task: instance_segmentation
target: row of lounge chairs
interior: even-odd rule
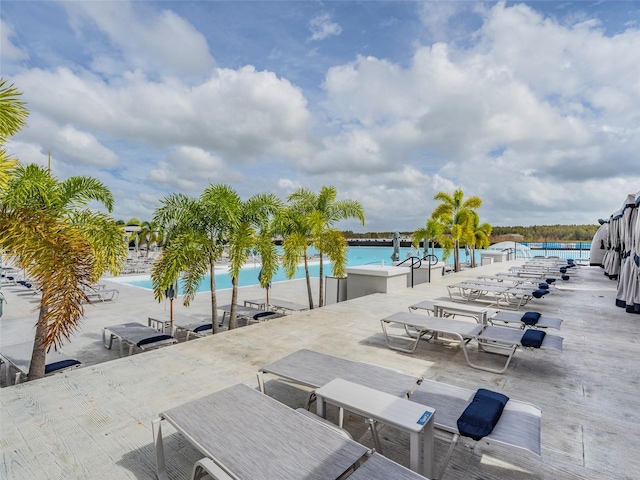
[[[370,479],[419,479],[424,477],[384,457],[380,453],[356,443],[335,428],[327,428],[324,420],[313,420],[313,415],[303,415],[267,396],[265,377],[269,375],[310,389],[311,399],[318,391],[318,397],[331,383],[354,384],[361,389],[381,392],[380,398],[395,398],[424,406],[432,415],[436,438],[448,441],[450,445],[436,478],[442,477],[452,454],[461,437],[475,445],[492,444],[525,452],[537,457],[541,456],[541,409],[529,403],[508,398],[497,392],[487,392],[505,399],[495,418],[489,420],[476,410],[476,398],[482,392],[424,379],[373,364],[354,361],[310,350],[302,349],[259,369],[257,377],[260,393],[245,385],[239,384],[161,413],[152,423],[158,479],[167,479],[161,427],[163,420],[170,424],[206,456],[194,465],[193,478],[202,478],[206,472],[216,479],[243,478],[260,479],[283,478]],[[490,422],[490,427],[478,435],[469,436],[465,421],[469,416],[476,416],[479,422]],[[378,425],[382,421],[369,421],[375,445]],[[371,399],[354,398],[354,411],[360,411],[356,405],[363,401],[370,406]],[[425,450],[424,457],[432,464],[423,466],[429,475],[435,469]],[[317,401],[319,415],[324,415],[324,403]]]

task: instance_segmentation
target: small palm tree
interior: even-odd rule
[[[230,261],[229,270],[232,280],[232,296],[229,329],[237,327],[237,316],[236,312],[238,280],[240,272],[251,252],[258,243],[258,233],[263,227],[268,231],[269,219],[276,215],[283,203],[273,194],[259,193],[244,202],[239,198],[233,203],[235,210],[230,217],[226,238]],[[269,269],[263,275],[261,281],[270,282]],[[271,251],[267,247],[266,252]]]
[[[162,205],[154,214],[153,221],[161,227],[165,233],[165,245],[160,255],[153,265],[151,274],[155,298],[160,302],[165,296],[165,292],[180,279],[182,280],[184,306],[188,306],[197,292],[201,281],[208,273],[210,278],[211,312],[214,335],[219,331],[215,277],[215,264],[221,258],[224,248],[224,235],[228,228],[228,223],[231,216],[231,206],[237,195],[230,187],[223,185],[209,185],[199,198],[195,199],[183,194],[172,194],[162,199]]]
[[[431,217],[439,220],[446,226],[444,234],[441,238],[443,246],[443,255],[446,259],[452,250],[454,255],[454,271],[460,271],[459,249],[462,242],[471,235],[469,234],[471,222],[470,219],[472,212],[481,206],[482,201],[479,197],[473,196],[464,201],[464,192],[460,189],[456,189],[453,195],[444,192],[440,192],[434,196],[434,199],[441,202],[434,210]]]
[[[299,189],[290,195],[288,200],[296,205],[296,209],[308,217],[308,224],[311,230],[311,243],[319,251],[319,306],[323,306],[324,300],[323,266],[324,254],[328,255],[332,262],[334,276],[344,275],[344,268],[346,264],[346,241],[343,235],[332,226],[339,221],[350,218],[357,218],[364,226],[365,220],[363,206],[357,201],[348,199],[337,201],[337,190],[332,186],[323,186],[318,194],[304,188]]]
[[[445,227],[437,218],[428,218],[424,227],[417,229],[412,235],[412,243],[414,247],[419,247],[419,242],[423,239],[430,244],[431,250],[431,255],[433,255],[435,241],[444,233]],[[425,242],[424,249],[424,257],[427,253],[428,246]]]
[[[470,245],[472,248],[472,258],[471,265],[474,269],[476,267],[475,256],[475,249],[483,249],[490,246],[490,237],[492,230],[492,226],[488,223],[481,223],[478,214],[474,211],[471,216],[472,220],[471,226],[472,238]]]

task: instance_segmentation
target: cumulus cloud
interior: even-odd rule
[[[244,181],[244,175],[226,165],[222,159],[203,150],[195,147],[181,146],[164,157],[149,173],[149,180],[160,186],[175,189],[179,191],[198,192],[202,190],[207,183],[235,183]]]
[[[309,23],[309,28],[312,33],[310,40],[314,41],[323,40],[331,36],[337,36],[341,34],[342,30],[341,26],[339,24],[332,21],[332,17],[327,13],[323,13],[313,18]]]
[[[80,37],[85,30],[98,29],[105,34],[111,46],[119,48],[121,64],[113,61],[113,52],[94,42],[89,42],[87,47],[94,56],[94,66],[112,74],[117,74],[123,65],[126,69],[152,71],[175,74],[209,74],[214,63],[205,37],[183,18],[168,10],[157,11],[139,2],[120,1],[116,2],[63,2],[70,17],[70,22]]]

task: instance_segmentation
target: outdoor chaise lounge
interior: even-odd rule
[[[546,316],[542,315],[537,312],[530,311],[526,312],[510,312],[500,311],[488,317],[488,321],[493,325],[500,324],[508,326],[514,325],[522,329],[529,328],[551,328],[560,329],[563,320],[559,318]]]
[[[272,373],[292,381],[316,388],[324,385],[337,378],[344,379],[351,375],[354,382],[376,389],[380,385],[388,390],[390,385],[398,385],[389,390],[402,398],[401,393],[409,382],[416,379],[401,372],[308,350],[300,350],[260,369],[258,376],[259,386],[264,389],[263,373]],[[437,433],[436,437],[451,443],[446,459],[437,478],[441,478],[450,456],[460,437],[457,422],[474,395],[474,391],[435,381],[419,379],[420,385],[413,385],[409,392],[409,400],[435,409],[434,424]],[[491,433],[482,438],[481,442],[496,444],[529,452],[538,457],[541,455],[541,412],[538,407],[510,398]],[[401,479],[406,477],[393,475],[383,476],[363,476],[369,470],[362,470],[359,477],[354,473],[351,478],[376,478]],[[374,468],[375,462],[369,465]],[[410,476],[406,478],[422,478]]]
[[[109,301],[115,302],[117,300],[119,293],[119,289],[108,289],[102,288],[100,289],[92,289],[85,291],[85,294],[91,303],[98,301],[102,302]]]
[[[309,309],[308,305],[277,299],[271,298],[267,304],[266,300],[258,299],[252,299],[243,301],[245,307],[253,307],[265,310],[270,310],[282,313],[283,314],[307,310]]]
[[[20,383],[22,378],[27,376],[29,371],[34,343],[32,341],[13,345],[3,346],[0,350],[0,362],[5,364],[6,385],[11,385],[11,369],[15,370],[14,384]],[[46,356],[45,375],[57,373],[80,366],[82,362],[64,355],[60,350],[56,351],[52,349],[48,352]]]
[[[170,335],[161,333],[154,328],[135,322],[130,322],[103,328],[102,335],[103,346],[111,350],[114,338],[119,338],[120,356],[123,357],[123,343],[129,344],[129,356],[133,353],[134,348],[137,347],[142,350],[152,349],[172,344],[177,343],[176,339]],[[107,342],[106,337],[108,333],[109,341]]]
[[[482,282],[480,279],[475,281],[466,281],[453,284],[447,286],[450,298],[454,300],[454,292],[457,288],[460,297],[466,301],[481,301],[487,298],[490,303],[498,306],[502,308],[507,308],[517,310],[529,302],[532,298],[540,298],[548,293],[548,290],[529,288],[524,288],[521,286],[512,286],[502,285],[497,282]]]
[[[148,317],[148,326],[155,328],[164,333],[168,331],[174,338],[178,332],[183,332],[186,334],[185,341],[188,341],[190,336],[202,337],[213,333],[213,325],[210,317],[206,319],[188,315],[173,313],[173,323],[169,315],[156,315]]]
[[[337,377],[399,397],[406,397],[420,382],[422,378],[407,375],[392,369],[376,365],[353,361],[314,351],[306,349],[301,349],[260,369],[257,376],[260,390],[265,393],[264,374],[271,374],[292,382],[314,389],[322,387]]]
[[[474,368],[495,373],[503,373],[508,367],[515,353],[518,348],[536,348],[562,351],[562,337],[547,334],[540,330],[528,329],[524,331],[514,328],[491,326],[446,318],[419,315],[403,312],[398,312],[381,320],[381,324],[387,346],[392,349],[407,353],[413,353],[417,348],[420,339],[428,335],[428,340],[441,343],[458,342],[461,347],[468,365]],[[506,356],[506,363],[500,368],[494,368],[480,365],[471,361],[467,348],[470,341],[476,341],[479,351],[500,354]],[[401,325],[409,338],[409,346],[402,346],[397,340],[392,344],[387,327],[392,324]],[[407,339],[403,339],[403,343],[407,344]]]
[[[333,431],[310,418],[246,385],[238,384],[163,412],[152,424],[157,463],[157,477],[161,480],[166,480],[167,476],[161,426],[163,420],[172,426],[192,444],[226,476],[218,477],[249,480],[298,479],[336,479],[345,477],[370,455],[370,449]]]
[[[259,322],[281,317],[282,315],[276,312],[262,309],[244,306],[240,305],[236,305],[236,314],[237,318],[242,318],[246,321],[246,325],[255,322]],[[225,320],[230,315],[231,309],[231,303],[226,305],[218,306],[218,309],[223,311],[222,324]]]
[[[457,422],[473,398],[475,391],[447,384],[429,380],[424,380],[415,392],[410,396],[410,400],[435,409],[435,429],[441,434],[436,437],[451,442],[438,478],[442,478],[451,455],[461,435]],[[495,444],[528,452],[538,457],[541,457],[541,410],[534,405],[513,399],[509,399],[492,431],[477,442]]]

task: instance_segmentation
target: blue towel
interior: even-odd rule
[[[162,334],[160,335],[159,335],[147,338],[140,341],[136,344],[139,347],[148,344],[164,340],[167,340],[173,338],[170,335]]]
[[[484,389],[478,389],[472,401],[466,408],[457,421],[458,429],[461,435],[470,437],[475,440],[479,440],[490,433],[496,425],[509,398],[502,394]]]
[[[80,361],[73,359],[67,359],[45,365],[45,374],[47,374],[69,367],[76,365],[80,365],[81,363]]]
[[[530,311],[523,314],[522,318],[521,316],[521,321],[527,325],[535,325],[538,321],[541,315],[539,312]]]
[[[527,329],[521,339],[521,343],[523,347],[527,347],[540,348],[541,345],[546,334],[546,332],[539,330],[531,329]]]
[[[549,293],[548,290],[540,289],[539,289],[535,291],[531,294],[536,298],[540,298],[544,296],[545,294]]]

